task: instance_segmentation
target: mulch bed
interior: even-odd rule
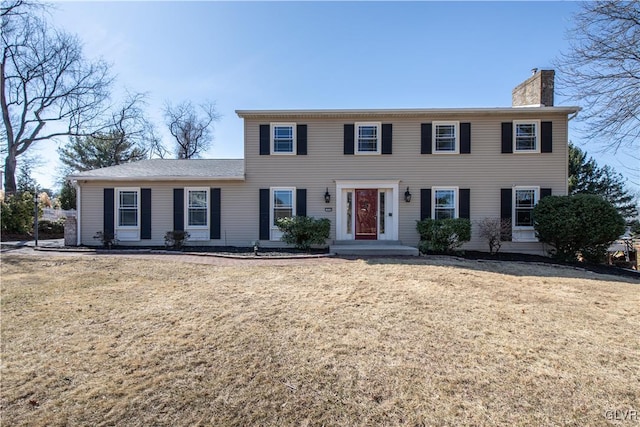
[[[463,251],[455,255],[464,259],[476,260],[512,261],[525,262],[533,262],[558,265],[570,266],[580,268],[600,274],[608,274],[633,278],[640,279],[640,272],[636,270],[626,269],[610,265],[600,264],[591,264],[578,262],[572,263],[567,263],[558,261],[551,258],[539,255],[515,253],[507,253],[500,252],[496,254],[491,254],[486,252],[474,251]]]
[[[7,233],[3,233],[0,237],[1,241],[5,242],[8,241],[30,241],[34,240],[34,236],[31,234],[23,234]],[[64,233],[56,233],[52,234],[50,233],[46,233],[38,232],[38,240],[47,240],[64,238]]]

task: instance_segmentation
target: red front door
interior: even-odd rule
[[[355,215],[356,222],[355,227],[355,240],[377,240],[377,219],[378,189],[356,189],[355,206],[356,210]]]

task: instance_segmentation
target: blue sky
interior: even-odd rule
[[[148,113],[168,145],[170,140],[162,120],[161,109],[165,102],[214,100],[222,117],[215,127],[213,145],[205,157],[216,158],[239,158],[243,156],[242,121],[234,114],[236,109],[495,107],[510,106],[512,88],[530,76],[532,68],[552,68],[552,62],[568,45],[565,34],[580,3],[572,2],[179,2],[146,2],[58,2],[52,20],[54,24],[78,35],[88,57],[102,57],[112,65],[118,91],[146,92],[148,96]],[[43,186],[54,187],[59,164],[43,154],[48,161],[33,174]],[[610,156],[599,161],[615,164],[615,159]],[[595,157],[596,147],[584,146]],[[568,105],[561,97],[555,105]],[[577,135],[571,134],[573,142],[581,142]]]

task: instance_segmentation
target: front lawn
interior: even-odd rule
[[[2,373],[1,417],[3,425],[409,425],[607,425],[607,411],[640,410],[640,309],[640,286],[631,279],[598,275],[567,267],[533,264],[468,261],[450,258],[329,262],[312,260],[300,265],[264,265],[214,266],[130,257],[43,257],[8,254],[2,256]]]

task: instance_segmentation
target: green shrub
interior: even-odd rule
[[[188,232],[181,230],[175,230],[171,231],[167,231],[164,237],[165,242],[165,246],[174,249],[182,249],[190,236]]]
[[[325,218],[319,219],[303,216],[297,216],[295,217],[281,218],[277,220],[277,227],[284,233],[281,240],[289,244],[294,244],[296,248],[303,250],[308,250],[313,245],[324,245],[329,237],[330,231],[330,220]]]
[[[54,221],[44,220],[40,220],[38,223],[38,229],[39,233],[48,234],[56,234],[54,235],[64,234],[64,228],[65,220],[66,219],[62,218]]]
[[[471,223],[469,219],[463,218],[450,218],[446,219],[425,219],[417,222],[416,228],[420,236],[419,251],[425,254],[427,251],[444,252],[451,252],[458,248],[464,243],[471,239]]]
[[[588,262],[600,262],[605,259],[607,250],[611,243],[624,233],[625,227],[625,221],[613,205],[598,195],[579,194],[570,196],[553,196],[542,198],[533,210],[534,226],[539,240],[552,246],[550,253],[554,258],[564,261],[576,261],[579,254]]]
[[[34,197],[32,193],[24,192],[13,195],[9,195],[2,201],[0,209],[1,223],[1,227],[2,233],[23,234],[29,234],[33,232],[34,220]],[[41,215],[41,208],[39,212]]]

